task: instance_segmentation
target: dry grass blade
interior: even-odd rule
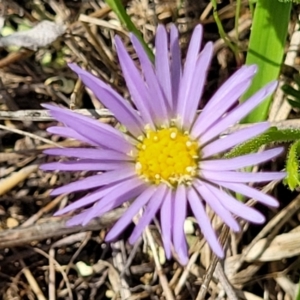
[[[217,265],[219,261],[219,259],[213,254],[210,265],[204,277],[203,282],[197,296],[196,300],[201,300],[205,299],[209,286],[209,284],[212,278],[215,271]],[[222,245],[226,245],[229,232],[229,229],[224,225],[220,236],[220,240]]]
[[[300,253],[300,231],[294,232],[286,233],[278,235],[272,240],[268,238],[264,238],[258,241],[250,250],[245,257],[245,261],[251,262],[255,260],[260,261],[274,261],[299,255]]]
[[[31,165],[23,168],[17,172],[4,179],[0,181],[0,196],[3,195],[9,191],[22,182],[33,173],[37,171],[38,169],[38,165]]]
[[[0,111],[0,120],[13,120],[34,121],[53,121],[54,119],[49,113],[47,110],[43,109],[44,110],[20,110],[15,112],[13,111]],[[91,110],[83,109],[76,109],[78,110],[74,110],[74,111],[87,116],[95,116],[100,118],[104,118],[113,117],[113,115],[106,109]]]
[[[160,263],[158,255],[153,237],[149,229],[150,228],[146,228],[145,233],[150,247],[153,254],[154,259],[156,267],[156,270],[158,274],[160,281],[160,283],[163,289],[165,298],[167,300],[175,300],[175,299],[169,285],[167,278],[164,273]]]

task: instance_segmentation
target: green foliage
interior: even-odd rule
[[[284,183],[288,185],[292,192],[295,188],[300,186],[299,162],[300,152],[300,140],[299,140],[295,142],[294,142],[291,146],[288,153],[286,164],[287,177],[284,181]]]
[[[300,0],[279,0],[279,2],[285,2],[283,3],[291,2],[296,3],[300,3]],[[298,299],[300,300],[300,298]]]
[[[258,151],[260,147],[270,145],[274,143],[294,142],[291,146],[289,150],[286,162],[286,166],[287,176],[283,183],[288,185],[291,190],[294,190],[295,188],[300,186],[299,160],[300,156],[300,130],[296,129],[291,129],[279,130],[275,127],[271,127],[268,131],[236,147],[223,156],[226,158],[232,158],[251,153]]]
[[[271,127],[268,131],[236,147],[230,151],[225,155],[225,158],[230,158],[239,156],[247,154],[258,151],[261,146],[269,145],[275,142],[277,143],[290,142],[297,141],[300,136],[300,130],[294,129],[289,129],[279,130],[275,127]]]
[[[237,46],[233,44],[226,33],[224,29],[221,21],[218,14],[217,9],[217,0],[211,0],[211,1],[213,8],[213,14],[220,36],[224,41],[228,47],[232,50],[236,57],[238,57],[238,50]],[[238,7],[237,8],[238,10]]]
[[[284,84],[282,87],[282,89],[286,95],[294,97],[292,98],[294,99],[288,98],[288,101],[292,107],[300,108],[300,76],[299,74],[295,74],[294,77],[295,84],[299,87],[296,89],[288,84]]]
[[[106,0],[106,2],[115,13],[118,17],[121,22],[126,26],[128,30],[134,34],[139,40],[142,44],[149,57],[153,62],[154,59],[154,55],[152,51],[149,47],[145,42],[140,32],[131,20],[126,11],[121,1],[122,0]]]
[[[251,86],[241,100],[244,101],[268,83],[273,80],[277,79],[280,71],[283,59],[289,20],[290,21],[291,3],[283,3],[276,0],[258,0],[256,5],[249,44],[249,48],[247,53],[246,64],[254,64],[258,65],[258,72],[253,81]],[[271,101],[271,95],[258,107],[249,114],[244,121],[247,123],[254,123],[267,119],[268,112]]]
[[[298,286],[299,284],[298,291],[297,295],[295,299],[296,300],[300,300],[300,280],[299,282]]]

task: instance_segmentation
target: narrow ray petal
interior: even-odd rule
[[[237,107],[227,115],[221,119],[201,136],[205,141],[207,136],[211,137],[212,136],[216,136],[227,129],[229,126],[233,125],[244,117],[263,101],[264,101],[266,97],[273,93],[277,86],[277,82],[272,82],[267,85],[242,104]]]
[[[101,130],[105,132],[109,132],[114,135],[121,137],[123,137],[121,133],[113,127],[94,119],[88,116],[85,116],[81,114],[75,112],[66,108],[55,105],[47,104],[43,104],[41,105],[50,111],[50,113],[55,112],[61,113],[67,117],[69,117],[77,120],[84,121],[85,123],[93,125],[97,127],[100,127]],[[72,128],[75,130],[76,132],[76,128]]]
[[[132,145],[127,141],[126,141],[124,137],[120,137],[112,134],[110,132],[102,131],[99,127],[92,125],[80,120],[77,120],[74,118],[67,117],[62,114],[58,112],[52,112],[53,117],[62,122],[68,126],[74,129],[81,135],[89,139],[94,143],[102,147],[125,153],[129,153],[132,149]]]
[[[171,257],[171,229],[173,216],[172,215],[172,207],[174,198],[173,197],[171,190],[168,190],[165,198],[162,204],[160,211],[160,219],[162,235],[162,239],[165,251],[166,256],[169,260]]]
[[[208,115],[215,111],[215,107],[219,104],[227,101],[227,95],[231,94],[239,83],[252,78],[257,71],[257,67],[254,65],[250,66],[243,66],[231,76],[223,84],[216,92],[206,105],[204,110],[199,116],[198,120],[196,121],[196,125],[200,127],[205,124]]]
[[[43,170],[52,171],[58,170],[63,171],[105,171],[117,169],[120,169],[128,167],[133,164],[128,163],[114,162],[116,161],[111,162],[107,161],[103,162],[98,160],[93,160],[84,159],[80,160],[72,161],[56,162],[43,164],[39,167]]]
[[[196,188],[198,192],[201,196],[207,203],[212,209],[224,222],[226,224],[235,232],[239,232],[240,228],[239,224],[238,223],[227,209],[223,206],[221,201],[209,190],[207,188],[203,183],[199,181],[195,181],[194,183],[194,187]]]
[[[167,189],[166,185],[159,185],[156,191],[150,200],[141,218],[138,223],[135,227],[129,239],[129,244],[134,244],[139,237],[152,220],[160,207],[165,198],[167,190]]]
[[[128,53],[123,44],[120,38],[116,35],[115,42],[118,56],[119,60],[125,80],[126,80],[126,84],[130,92],[132,99],[140,113],[145,124],[148,124],[153,130],[155,127],[151,115],[151,107],[149,104],[151,100],[150,97],[149,92],[145,84],[145,82]]]
[[[247,172],[225,171],[219,171],[221,172],[216,171],[202,170],[201,173],[201,177],[202,177],[208,180],[220,181],[224,182],[243,183],[260,182],[264,182],[283,179],[286,175],[286,173],[282,172],[261,172],[255,173]]]
[[[108,184],[115,183],[122,180],[136,176],[136,174],[133,166],[131,167],[122,169],[121,173],[119,169],[112,171],[110,171],[97,175],[90,176],[81,180],[70,183],[58,188],[53,190],[50,195],[59,195],[64,193],[68,193],[68,194],[73,192],[82,190],[86,190],[102,186]]]
[[[237,145],[242,143],[255,137],[265,132],[269,127],[269,122],[263,122],[240,130],[229,135],[223,138],[220,138],[206,145],[201,151],[202,155],[202,159],[205,159],[213,155],[222,153],[226,150],[230,149]],[[203,144],[207,141],[203,141],[200,137],[200,142]]]
[[[136,111],[132,108],[128,102],[116,92],[108,85],[90,73],[82,69],[78,66],[74,64],[69,64],[69,67],[75,72],[76,72],[86,86],[91,89],[97,98],[115,115],[116,119],[121,123],[133,134],[137,136],[141,135],[144,125],[141,119],[138,115]]]
[[[91,221],[92,219],[109,211],[119,206],[125,202],[135,198],[139,195],[145,190],[147,189],[146,183],[138,178],[132,178],[121,183],[118,188],[113,189],[110,193],[105,195],[102,199],[95,204],[93,208],[90,212],[86,217],[82,224],[85,225]]]
[[[52,149],[47,149],[43,151],[43,153],[49,155],[53,155],[69,157],[74,157],[82,159],[93,159],[107,161],[114,161],[112,160],[119,161],[133,161],[133,158],[123,153],[117,152],[118,151],[100,149],[90,148],[50,148]]]
[[[168,124],[169,114],[170,109],[167,105],[167,101],[165,98],[158,81],[152,64],[149,59],[149,58],[139,40],[133,35],[131,35],[131,40],[135,50],[138,56],[145,79],[148,86],[151,100],[149,104],[151,105],[151,110],[154,114],[155,120],[156,125]]]
[[[248,89],[251,83],[250,79],[243,81],[236,84],[235,89],[231,90],[226,96],[226,102],[221,102],[215,105],[215,110],[209,112],[208,114],[204,109],[199,116],[194,125],[192,129],[192,135],[197,136],[195,137],[201,136],[201,140],[204,135],[206,139],[206,133],[210,127],[214,127],[214,124],[237,102],[239,97]],[[202,121],[201,116],[204,118],[202,114],[205,116],[205,122],[200,122]]]
[[[48,128],[47,127],[47,132],[67,138],[71,138],[94,146],[98,146],[99,145],[95,143],[90,139],[85,137],[79,134],[74,130],[68,127],[62,126],[53,126]]]
[[[224,258],[224,252],[219,242],[215,232],[213,228],[212,227],[211,222],[207,215],[203,206],[202,201],[199,196],[192,187],[191,189],[188,190],[188,200],[192,211],[194,215],[197,220],[202,233],[205,238],[215,254],[220,258]]]
[[[197,62],[197,59],[199,54],[203,31],[202,26],[197,25],[195,28],[192,35],[187,54],[186,61],[184,65],[183,75],[181,81],[179,89],[179,94],[178,101],[177,112],[180,116],[184,116],[188,113],[187,108],[187,104],[188,94],[190,90],[195,71]],[[184,119],[181,119],[181,125],[183,125]],[[202,80],[204,79],[199,79]]]
[[[174,201],[173,206],[174,204],[174,208],[173,231],[173,238],[174,248],[179,257],[182,264],[186,264],[188,261],[188,257],[187,248],[184,230],[184,224],[186,216],[186,191],[185,186],[181,185],[179,185],[176,190]]]
[[[203,169],[215,171],[219,171],[234,170],[250,166],[258,165],[259,164],[272,159],[277,156],[282,152],[284,148],[280,147],[280,148],[271,149],[263,152],[245,155],[233,158],[227,159],[218,159],[203,161],[200,164],[200,168]]]
[[[157,78],[161,88],[169,104],[168,106],[172,108],[172,98],[171,83],[170,64],[168,48],[168,38],[166,30],[163,25],[158,25],[156,34],[155,45],[156,50],[155,61],[155,69]]]
[[[116,188],[118,188],[123,182],[120,183],[111,185],[109,185],[105,186],[85,196],[70,204],[64,208],[58,211],[53,215],[55,216],[59,216],[75,210],[81,208],[85,207],[94,203],[99,200],[103,197],[108,194]]]
[[[110,126],[107,125],[92,119],[67,110],[68,109],[63,109],[57,106],[42,105],[49,109],[53,117],[70,127],[78,133],[83,136],[87,139],[98,145],[115,150],[121,152],[129,153],[132,148],[131,144],[127,141],[125,139],[120,132]],[[86,118],[87,120],[83,119]]]
[[[122,216],[114,225],[110,231],[108,233],[105,239],[107,241],[111,241],[115,239],[129,224],[132,220],[135,215],[146,205],[155,192],[156,190],[156,186],[152,186],[148,188],[137,197]]]
[[[238,183],[218,182],[211,180],[212,183],[216,184],[228,189],[237,193],[239,193],[251,199],[252,198],[258,202],[263,203],[261,204],[267,205],[273,207],[278,207],[279,203],[276,199],[271,196],[260,191],[247,185]]]
[[[232,213],[244,219],[253,223],[257,223],[260,224],[264,222],[265,221],[265,217],[255,209],[248,206],[234,198],[224,191],[220,191],[222,190],[216,188],[209,184],[203,183],[216,197],[222,201],[222,205]]]
[[[170,69],[171,73],[172,93],[173,103],[171,107],[172,107],[173,110],[177,107],[178,99],[179,88],[181,80],[182,75],[181,56],[181,51],[179,46],[179,42],[178,31],[175,25],[173,24],[172,23],[170,30],[170,46],[171,58]]]
[[[186,101],[185,110],[182,116],[182,123],[185,129],[189,130],[191,125],[195,119],[197,110],[203,91],[204,86],[206,81],[206,76],[209,68],[213,53],[213,43],[207,43],[197,59],[196,66],[193,77],[191,79],[191,83],[189,88],[185,95],[187,97],[182,101]],[[176,114],[181,115],[182,112],[178,111]]]

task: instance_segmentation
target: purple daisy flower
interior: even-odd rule
[[[69,226],[80,224],[85,225],[92,219],[127,202],[133,200],[128,209],[108,233],[106,240],[114,240],[131,222],[134,216],[143,208],[143,213],[128,241],[134,243],[159,211],[162,239],[167,258],[171,257],[172,247],[183,265],[189,260],[184,228],[188,207],[196,218],[203,234],[214,253],[222,258],[224,253],[216,234],[206,213],[206,206],[210,207],[233,231],[238,232],[240,228],[236,216],[254,223],[261,223],[266,220],[261,213],[235,199],[233,195],[238,193],[275,208],[279,203],[273,198],[246,184],[279,180],[285,177],[284,172],[262,172],[256,173],[244,172],[240,169],[267,161],[282,153],[282,147],[229,159],[221,159],[222,154],[233,147],[250,139],[266,131],[270,127],[267,122],[259,123],[226,136],[220,137],[224,131],[244,117],[276,89],[277,82],[273,82],[264,87],[244,103],[231,109],[241,95],[247,90],[256,71],[256,66],[243,66],[224,83],[210,100],[199,116],[196,111],[204,88],[207,73],[213,53],[213,46],[211,42],[207,43],[201,52],[202,26],[197,26],[192,35],[184,67],[182,67],[177,28],[172,25],[169,35],[163,26],[158,26],[156,37],[156,55],[154,66],[150,61],[143,47],[134,35],[129,35],[139,60],[141,69],[137,68],[117,35],[115,42],[120,64],[134,105],[138,112],[121,96],[108,85],[90,73],[73,64],[70,67],[103,104],[113,113],[118,121],[126,127],[126,133],[93,119],[53,105],[44,105],[58,121],[64,123],[66,127],[50,127],[49,132],[91,144],[92,148],[48,149],[45,154],[76,158],[68,161],[50,163],[42,165],[42,170],[87,171],[99,171],[100,173],[53,190],[52,195],[93,190],[85,196],[57,212],[56,216],[85,208],[68,222]]]

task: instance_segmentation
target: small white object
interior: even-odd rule
[[[93,273],[93,268],[90,266],[81,261],[80,261],[76,263],[76,266],[78,271],[80,275],[84,277],[91,276]]]

